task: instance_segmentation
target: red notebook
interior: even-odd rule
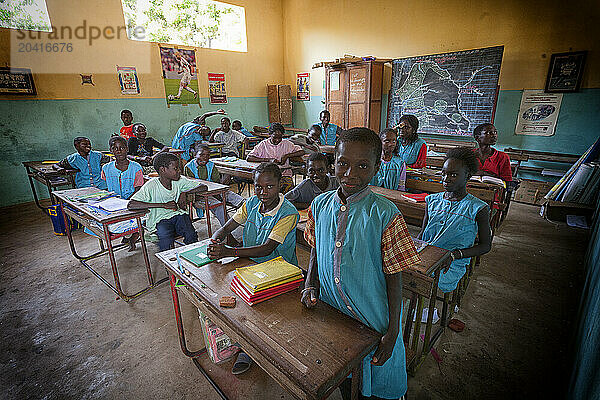
[[[405,198],[411,199],[417,202],[423,202],[425,201],[425,197],[429,195],[429,193],[422,193],[416,194],[406,193],[402,193],[402,196],[407,197]]]
[[[251,295],[245,286],[238,281],[237,277],[233,277],[230,288],[246,302],[250,306],[296,289],[300,286],[302,279],[262,291],[255,295]]]

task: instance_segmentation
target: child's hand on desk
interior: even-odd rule
[[[179,197],[177,203],[178,208],[183,210],[186,209],[188,202],[188,198],[186,193],[182,193]]]
[[[176,211],[178,210],[178,206],[176,202],[174,201],[170,201],[166,203],[164,203],[164,208],[169,209]]]
[[[225,244],[220,241],[213,239],[211,239],[211,243],[207,246],[207,251],[209,258],[214,259],[219,259],[223,257],[224,257],[225,248]]]
[[[313,308],[311,307],[317,306],[316,305],[318,301],[318,289],[314,287],[306,287],[302,292],[301,302],[308,308]]]
[[[388,331],[385,335],[383,335],[377,348],[372,358],[371,363],[372,365],[383,366],[390,357],[393,351],[398,335]]]

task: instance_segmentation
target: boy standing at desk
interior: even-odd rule
[[[247,161],[252,162],[272,162],[281,165],[283,169],[281,181],[281,187],[282,193],[286,193],[293,187],[292,171],[288,160],[293,157],[299,157],[305,154],[301,147],[293,143],[287,139],[283,139],[285,128],[279,123],[274,123],[269,127],[270,138],[264,140],[257,144],[247,156]]]
[[[86,137],[76,137],[74,140],[74,146],[77,152],[68,156],[55,165],[62,168],[75,170],[79,171],[74,176],[76,188],[91,187],[95,187],[101,189],[107,189],[106,182],[101,177],[101,165],[110,161],[109,157],[97,151],[93,151],[90,140]]]
[[[149,234],[156,233],[158,237],[160,251],[168,250],[173,246],[175,237],[179,235],[184,237],[184,243],[188,244],[196,242],[198,238],[187,210],[187,195],[198,191],[205,190],[206,186],[200,183],[181,176],[179,160],[175,155],[168,153],[160,153],[154,158],[153,165],[160,177],[150,179],[138,192],[131,197],[127,208],[131,210],[149,209],[148,219],[146,227]]]
[[[340,185],[339,190],[321,194],[312,202],[305,231],[305,240],[312,246],[309,267],[301,300],[308,308],[315,307],[318,298],[383,334],[378,347],[362,361],[362,396],[375,399],[380,398],[398,399],[404,395],[407,389],[405,354],[401,324],[401,271],[421,261],[402,216],[394,204],[385,198],[372,193],[368,185],[379,168],[382,148],[381,141],[376,133],[366,128],[354,128],[342,132],[336,144],[335,157],[335,173]],[[350,382],[348,378],[340,387],[343,396],[346,400],[350,394]]]

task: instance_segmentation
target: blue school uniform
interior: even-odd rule
[[[478,225],[476,221],[476,215],[482,208],[487,206],[486,203],[472,195],[468,194],[461,201],[451,201],[443,198],[445,192],[428,195],[425,199],[427,204],[428,222],[422,236],[423,240],[435,246],[451,251],[457,249],[472,247],[478,232]],[[452,262],[447,273],[441,273],[438,286],[443,292],[450,292],[456,288],[458,283],[466,271],[466,267],[470,262],[470,258],[462,258]]]
[[[421,138],[417,138],[416,141],[407,145],[402,145],[401,139],[398,139],[398,147],[399,157],[408,165],[414,164],[417,160],[420,151],[422,146],[427,143]]]
[[[312,213],[315,217],[316,249],[320,287],[320,299],[348,315],[383,334],[387,331],[389,324],[387,289],[381,253],[381,240],[384,230],[399,212],[394,204],[382,196],[375,195],[367,188],[362,191],[349,197],[346,204],[342,203],[337,191],[326,192],[316,197],[311,206]],[[376,396],[386,398],[398,398],[404,395],[407,389],[407,382],[403,336],[400,330],[391,356],[383,366],[375,366],[370,363],[375,349],[362,360],[362,395],[367,396]]]
[[[405,190],[406,172],[406,165],[400,157],[393,155],[390,161],[386,161],[382,160],[380,168],[376,175],[372,179],[370,183],[372,185],[394,190]]]
[[[107,187],[106,182],[101,179],[101,164],[102,154],[99,152],[91,150],[86,159],[78,153],[70,154],[67,158],[68,163],[74,168],[79,170],[74,177],[76,188],[91,187],[95,187],[101,189],[106,189]]]
[[[200,179],[199,175],[198,166],[195,159],[190,160],[184,167],[184,170],[187,166],[193,174],[195,178]],[[206,165],[207,171],[207,180],[212,182],[212,172],[214,167],[214,163],[212,161],[208,161]],[[204,209],[197,207],[195,207],[198,218],[203,218],[204,214]]]
[[[172,143],[171,147],[176,149],[185,150],[181,157],[186,160],[190,160],[189,150],[192,145],[197,141],[201,141],[203,139],[197,131],[197,130],[200,125],[192,122],[189,122],[184,124],[179,128],[174,137]]]
[[[337,125],[330,123],[328,124],[327,129],[324,129],[322,123],[320,123],[316,124],[320,126],[322,131],[320,137],[320,143],[323,145],[335,145],[336,141],[336,134],[338,127]]]
[[[279,244],[271,254],[263,257],[251,257],[251,259],[259,263],[267,261],[275,258],[281,256],[288,262],[297,266],[298,264],[296,253],[296,225],[299,218],[298,212],[289,200],[283,199],[282,205],[274,216],[264,215],[259,212],[261,203],[257,196],[253,196],[246,201],[247,219],[243,231],[243,241],[244,247],[256,246],[264,244],[267,240],[273,228],[278,221],[289,215],[297,215],[296,223],[287,235],[282,243]]]
[[[103,166],[102,169],[109,191],[113,191],[120,197],[127,200],[134,193],[135,189],[134,185],[135,177],[138,172],[142,171],[142,166],[138,163],[130,160],[128,167],[124,172],[116,168],[116,161],[111,161]]]
[[[247,137],[254,137],[254,135],[245,128],[243,127],[238,131],[240,132]]]

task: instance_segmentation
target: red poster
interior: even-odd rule
[[[310,101],[310,73],[297,73],[297,100],[302,101]]]
[[[208,81],[210,101],[211,104],[227,104],[226,88],[225,81],[225,73],[208,73]]]

